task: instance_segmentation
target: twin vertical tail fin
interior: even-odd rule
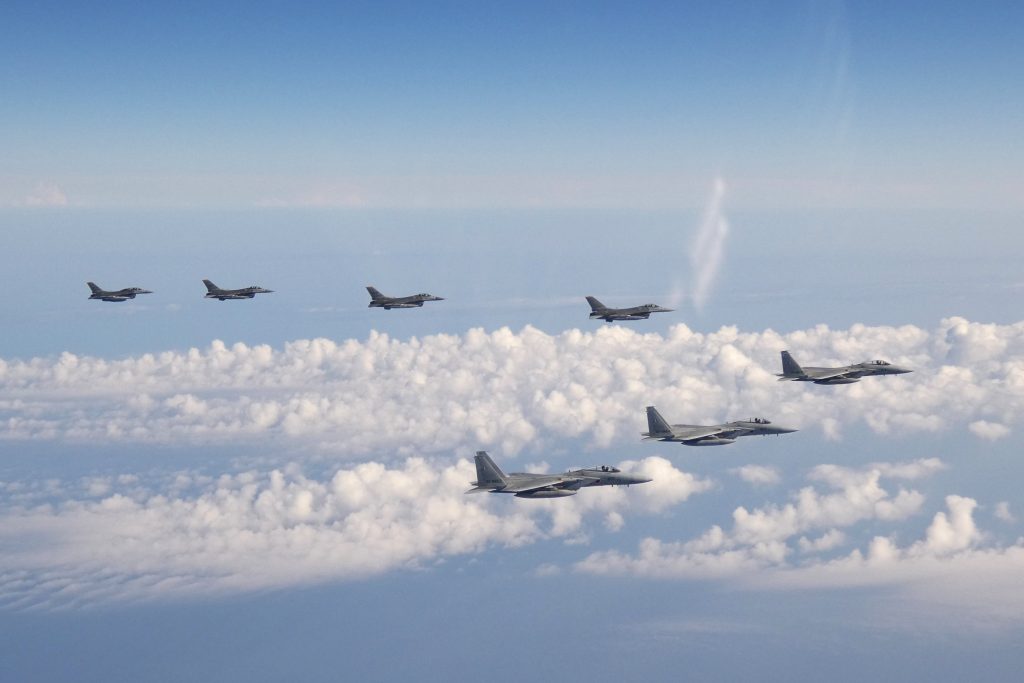
[[[586,299],[591,307],[592,312],[599,312],[607,310],[607,307],[601,302],[593,296],[586,296]]]
[[[805,374],[804,370],[802,368],[793,358],[788,351],[784,350],[781,354],[783,372],[783,376],[801,376]]]
[[[478,451],[475,456],[475,460],[477,473],[477,481],[473,482],[474,486],[483,489],[504,487],[508,482],[507,478],[500,468],[495,464],[488,454],[484,451]]]
[[[672,428],[656,409],[653,405],[646,408],[648,423],[648,436],[667,435],[672,434]]]

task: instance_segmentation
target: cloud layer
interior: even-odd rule
[[[213,342],[209,348],[108,360],[65,353],[58,358],[0,361],[0,438],[109,442],[262,442],[269,438],[289,439],[354,456],[384,451],[404,456],[482,447],[498,448],[507,454],[570,437],[596,447],[633,443],[644,427],[643,406],[654,404],[673,422],[707,423],[759,415],[804,429],[821,429],[828,438],[839,439],[847,428],[862,423],[878,434],[909,434],[958,429],[988,440],[1006,437],[1024,413],[1024,325],[985,325],[951,317],[931,331],[912,326],[833,329],[823,326],[782,335],[772,331],[744,333],[730,327],[705,335],[678,324],[663,337],[622,326],[606,326],[594,332],[568,331],[553,336],[528,326],[519,332],[471,330],[463,335],[437,335],[402,342],[374,332],[364,341],[298,340],[280,349]],[[828,387],[776,381],[780,350],[788,349],[804,364],[836,365],[879,357],[915,368],[914,374],[893,378],[870,378],[852,386]]]
[[[975,499],[953,494],[945,496],[945,509],[935,513],[920,539],[903,545],[896,541],[897,532],[872,537],[865,548],[838,551],[849,544],[846,530],[865,524],[897,523],[921,512],[925,496],[901,484],[896,492],[881,486],[883,478],[907,481],[926,477],[944,467],[936,458],[903,463],[879,463],[859,470],[831,465],[816,466],[808,475],[808,481],[827,487],[824,492],[812,485],[799,489],[785,505],[771,504],[750,510],[741,506],[733,511],[731,529],[715,525],[691,540],[669,542],[654,538],[643,538],[634,553],[611,550],[592,553],[575,565],[575,571],[587,574],[685,580],[728,579],[748,589],[795,590],[897,585],[902,589],[901,598],[929,607],[951,607],[987,619],[1022,621],[1024,598],[1017,585],[1024,566],[1024,538],[1010,544],[999,544],[978,528],[974,516],[979,504]],[[996,505],[994,517],[1006,521],[1006,505]]]
[[[495,495],[464,495],[476,472],[468,459],[445,467],[414,457],[393,468],[374,461],[339,470],[322,479],[307,477],[297,465],[265,472],[248,471],[214,478],[184,471],[147,486],[135,476],[91,478],[63,488],[54,482],[36,494],[60,499],[56,504],[40,504],[17,485],[0,483],[5,507],[0,512],[0,604],[15,608],[60,607],[101,602],[224,593],[361,578],[392,570],[428,566],[447,557],[475,553],[492,546],[515,547],[550,538],[580,540],[585,516],[601,517],[612,531],[622,527],[627,514],[654,514],[710,488],[712,483],[676,469],[665,459],[653,457],[621,466],[656,480],[644,486],[585,490],[570,500],[526,501]]]

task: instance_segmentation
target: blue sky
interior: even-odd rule
[[[1024,423],[1024,324],[1018,322],[1022,238],[1021,7],[1013,3],[837,3],[302,3],[87,4],[7,2],[0,13],[0,383],[0,678],[15,680],[277,680],[522,678],[523,670],[492,665],[526,651],[564,680],[676,680],[681,672],[713,680],[1008,679],[1020,670],[1024,621],[1020,424]],[[462,495],[481,447],[509,470],[550,470],[608,462],[651,474],[652,484],[546,502]],[[767,416],[800,432],[703,450],[639,441],[649,403],[675,423]],[[826,388],[775,381],[781,348],[814,365],[883,358],[916,368],[914,374]],[[587,320],[587,293],[613,304],[669,303],[677,310],[638,324],[608,325]],[[368,310],[366,284],[397,295],[428,290],[447,299],[413,311]],[[229,288],[260,284],[276,292],[245,302],[203,301],[202,277]],[[88,301],[85,281],[155,290],[127,305]]]

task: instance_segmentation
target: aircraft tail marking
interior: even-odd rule
[[[804,375],[805,373],[801,366],[793,358],[788,351],[784,350],[781,354],[783,373],[785,375]]]
[[[474,484],[478,487],[485,487],[492,486],[497,487],[506,485],[508,481],[506,476],[485,451],[478,451],[475,456],[475,460],[477,473],[477,480]]]
[[[648,406],[646,409],[648,421],[649,435],[672,434],[672,428],[656,409],[654,406]]]

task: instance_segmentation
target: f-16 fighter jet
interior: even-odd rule
[[[139,294],[148,294],[152,291],[136,287],[126,288],[118,290],[110,291],[103,290],[93,282],[86,282],[92,292],[89,299],[94,299],[111,302],[122,302],[133,299]]]
[[[662,312],[670,312],[674,310],[666,308],[653,304],[648,304],[627,308],[615,309],[607,307],[593,296],[585,297],[592,309],[589,318],[594,319],[602,319],[610,323],[615,321],[642,320],[648,319],[651,313]]]
[[[477,481],[471,482],[474,487],[465,493],[491,492],[496,493],[510,493],[521,498],[555,498],[575,495],[580,488],[594,486],[625,486],[650,482],[650,479],[622,473],[619,469],[608,466],[581,469],[558,474],[505,473],[497,466],[486,452],[480,450],[475,457],[477,476]]]
[[[422,307],[423,303],[429,301],[442,301],[445,299],[427,293],[423,293],[402,297],[389,297],[384,295],[378,290],[370,285],[366,287],[371,297],[371,301],[368,307],[379,307],[388,310],[395,308],[409,308]]]
[[[206,286],[208,291],[204,298],[217,299],[221,301],[243,299],[250,299],[254,298],[256,294],[271,293],[274,291],[257,286],[251,286],[246,288],[229,290],[219,288],[211,280],[205,279],[203,281]]]
[[[864,376],[905,374],[913,371],[899,367],[882,360],[874,360],[837,368],[811,367],[801,367],[793,358],[788,351],[781,351],[783,373],[777,375],[780,381],[788,380],[797,381],[806,381],[827,385],[856,383]]]
[[[708,426],[678,424],[670,425],[653,406],[648,406],[646,410],[648,419],[649,431],[641,434],[645,440],[653,439],[662,441],[679,442],[683,445],[694,446],[715,446],[733,444],[737,437],[759,435],[776,435],[794,432],[798,430],[774,425],[766,418],[755,418]]]

